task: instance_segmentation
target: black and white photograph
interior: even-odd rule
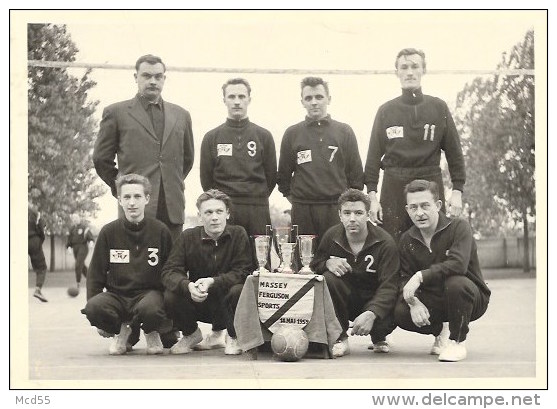
[[[548,10],[10,10],[10,389],[305,389],[426,390],[531,390],[548,388],[547,144]],[[24,202],[28,202],[28,237],[23,233]],[[528,404],[534,393],[522,393],[522,401],[504,404]],[[415,405],[424,404],[423,393],[416,393]],[[22,254],[27,240],[27,265]]]

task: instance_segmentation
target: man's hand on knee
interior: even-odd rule
[[[413,323],[418,327],[426,326],[427,325],[431,325],[429,319],[430,315],[428,310],[426,306],[420,301],[416,298],[414,298],[413,304],[409,306],[410,308],[410,312]]]
[[[351,335],[369,335],[373,326],[376,316],[372,311],[365,311],[361,314],[354,320],[352,328]]]

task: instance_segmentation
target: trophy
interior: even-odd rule
[[[267,262],[270,248],[270,235],[259,235],[254,237],[255,244],[255,248],[256,256],[259,267],[258,272],[261,273],[270,273],[265,267]]]
[[[303,267],[300,269],[299,274],[313,274],[309,266],[313,258],[314,254],[313,248],[315,235],[297,235],[298,245],[298,249],[301,261]]]
[[[293,230],[297,236],[297,225],[293,225],[292,227],[287,226],[285,227],[276,227],[274,228],[276,240],[278,247],[278,251],[280,259],[280,264],[278,268],[278,272],[285,273],[293,273],[292,266],[292,256],[296,243],[290,243],[290,234]]]
[[[255,276],[261,273],[269,273],[265,266],[269,259],[270,249],[272,234],[272,229],[271,225],[266,225],[264,235],[254,235],[254,243],[256,259],[259,266],[254,272]]]

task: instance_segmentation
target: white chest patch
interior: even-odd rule
[[[297,154],[297,165],[309,162],[313,161],[312,160],[311,150],[306,150],[302,151],[299,151]]]
[[[388,139],[401,138],[405,137],[404,136],[403,131],[403,127],[401,126],[393,126],[386,129],[386,132]]]
[[[217,144],[217,156],[232,156],[233,148],[232,144]]]
[[[121,250],[117,249],[110,249],[110,263],[129,263],[130,259],[129,250],[125,249]]]

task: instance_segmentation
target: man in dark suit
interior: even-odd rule
[[[138,88],[138,93],[133,99],[112,104],[104,109],[94,150],[93,159],[97,173],[112,190],[112,194],[116,197],[115,181],[118,174],[136,173],[147,177],[152,185],[151,200],[145,210],[147,216],[157,218],[169,227],[173,239],[177,238],[183,229],[185,201],[184,192],[184,181],[192,167],[194,158],[194,150],[191,117],[186,110],[177,105],[164,101],[161,96],[165,80],[165,65],[160,58],[152,55],[144,55],[137,60],[135,78]],[[118,160],[118,168],[115,162],[116,155]]]
[[[191,117],[189,112],[177,105],[164,101],[161,96],[164,85],[166,68],[160,57],[145,54],[136,61],[134,78],[138,86],[138,93],[133,99],[112,104],[104,109],[93,155],[93,160],[97,173],[111,189],[113,196],[117,197],[115,181],[118,175],[134,173],[147,177],[152,186],[150,200],[145,209],[145,215],[159,220],[168,226],[173,240],[180,236],[183,228],[185,203],[184,190],[184,181],[192,167],[194,159],[194,149]],[[165,347],[169,347],[178,340],[173,333],[161,334],[162,341]],[[131,337],[131,345],[138,339],[138,331],[136,327]],[[118,167],[114,161],[117,155]]]

